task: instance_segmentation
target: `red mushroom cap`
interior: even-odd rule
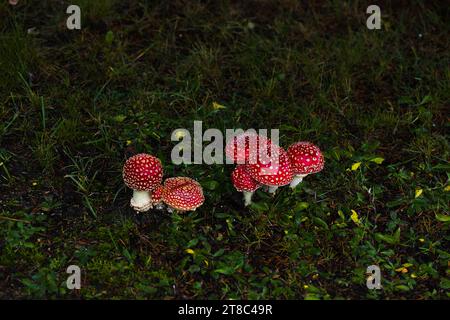
[[[198,182],[190,178],[184,177],[175,177],[166,179],[164,183],[164,187],[162,193],[162,200],[169,206],[177,210],[184,211],[189,211],[194,210],[203,204],[205,199],[204,197],[202,188]]]
[[[287,184],[291,182],[293,178],[293,173],[290,164],[289,158],[286,152],[279,146],[277,151],[278,157],[271,157],[271,161],[264,163],[259,161],[255,164],[246,165],[246,169],[250,176],[258,182],[264,185],[273,186],[282,186]]]
[[[162,202],[162,195],[164,186],[160,185],[154,189],[151,194],[151,201],[154,206]]]
[[[276,146],[273,150],[271,150],[272,143],[271,140],[263,136],[261,136],[251,131],[247,131],[243,133],[235,136],[234,136],[231,141],[228,141],[225,148],[225,155],[235,163],[243,164],[256,163],[259,158],[266,155],[271,156],[271,151],[277,150]],[[264,151],[264,147],[267,147],[265,154]]]
[[[261,186],[255,179],[253,179],[247,171],[244,165],[238,165],[233,171],[231,175],[231,179],[233,184],[237,191],[241,192],[245,191],[249,192],[253,192]]]
[[[315,145],[309,142],[305,142],[301,141],[303,142],[298,142],[292,145],[288,148],[288,153],[294,174],[307,174],[316,173],[322,170],[324,166],[324,158],[322,154],[320,149]]]
[[[133,156],[128,159],[125,164],[123,168],[123,179],[126,185],[130,188],[134,190],[145,191],[151,191],[159,185],[161,184],[163,173],[163,169],[160,160],[157,158],[148,154],[141,153]]]

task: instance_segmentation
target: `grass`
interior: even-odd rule
[[[2,1],[0,10],[0,298],[96,299],[100,298],[177,299],[444,299],[450,298],[449,171],[448,113],[450,99],[449,8],[437,1],[381,2],[382,30],[367,30],[364,2],[321,1],[307,4],[291,0],[201,3],[112,1],[78,1],[82,11],[82,30],[67,31],[65,24],[67,1],[35,5],[21,0],[15,8]],[[251,208],[243,208],[241,197],[230,184],[231,165],[173,165],[170,160],[172,131],[178,128],[192,129],[194,119],[203,121],[203,128],[279,128],[282,147],[299,140],[311,140],[325,151],[325,171],[307,178],[297,189],[282,188],[273,199],[258,190]],[[154,212],[137,216],[129,207],[131,191],[123,186],[120,170],[127,157],[140,151],[154,154],[163,161],[166,177],[184,175],[197,179],[205,189],[206,202],[199,210],[183,215]],[[82,267],[82,288],[78,292],[66,289],[66,269],[71,263]],[[366,267],[375,264],[381,267],[383,290],[366,289]],[[214,102],[224,105],[226,109],[213,109]]]

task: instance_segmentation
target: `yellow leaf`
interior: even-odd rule
[[[194,253],[194,250],[190,249],[186,249],[185,252],[189,254],[194,255],[195,251]]]
[[[373,158],[369,161],[374,162],[377,164],[381,164],[384,160],[384,158],[380,157],[375,157],[377,158]]]
[[[176,139],[180,140],[182,138],[186,136],[186,132],[183,130],[176,130],[174,134]]]
[[[408,272],[408,269],[402,266],[403,267],[400,267],[394,270],[397,272],[406,273]]]
[[[354,210],[352,209],[351,211],[352,213],[350,217],[353,222],[357,224],[360,224],[361,223],[359,219],[358,213]]]
[[[413,264],[409,263],[405,263],[404,262],[403,267],[408,268],[413,266]]]
[[[208,266],[209,266],[209,262],[206,260],[204,260],[205,265]]]
[[[450,190],[450,185],[447,185],[444,189],[444,191],[449,192]]]
[[[418,198],[423,192],[423,190],[421,189],[416,189],[415,192],[415,198]]]
[[[132,144],[132,141],[131,140],[127,140],[126,143],[127,147],[128,146]]]
[[[226,107],[225,106],[220,104],[216,102],[213,102],[212,106],[214,110],[226,109]]]
[[[351,170],[354,171],[355,171],[360,167],[361,163],[362,162],[358,162],[354,163],[351,167]]]

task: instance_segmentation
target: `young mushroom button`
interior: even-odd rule
[[[127,160],[123,168],[123,178],[124,182],[129,188],[133,190],[133,196],[130,202],[131,207],[138,212],[144,212],[152,208],[151,196],[150,192],[152,191],[161,184],[163,173],[163,169],[160,160],[157,158],[148,154],[141,153],[131,157]]]
[[[301,141],[303,142],[298,142],[292,145],[288,148],[288,153],[290,160],[293,172],[295,176],[290,185],[294,189],[303,179],[303,178],[309,174],[320,172],[324,166],[324,158],[320,149],[315,145],[309,142],[305,142]]]
[[[254,193],[261,185],[255,180],[254,180],[246,170],[244,165],[238,165],[233,171],[231,175],[231,179],[233,184],[237,191],[242,192],[244,196],[244,205],[247,206],[252,203],[252,197]]]
[[[166,179],[164,183],[164,187],[162,193],[162,199],[164,203],[168,206],[168,211],[172,211],[175,210],[183,212],[184,211],[194,211],[203,204],[205,198],[204,197],[202,188],[199,183],[194,180],[190,178],[184,177],[175,177]]]

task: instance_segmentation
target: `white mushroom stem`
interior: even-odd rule
[[[303,178],[307,176],[307,174],[301,174],[294,176],[294,177],[290,184],[290,187],[293,189],[300,183],[302,182]]]
[[[254,193],[253,191],[243,191],[244,205],[247,206],[251,204],[252,202],[252,197]]]
[[[146,191],[133,190],[133,196],[130,202],[130,206],[136,211],[141,212],[145,212],[152,208],[151,197],[150,192]]]
[[[268,189],[268,193],[273,194],[277,191],[278,187],[279,186],[269,186]]]

